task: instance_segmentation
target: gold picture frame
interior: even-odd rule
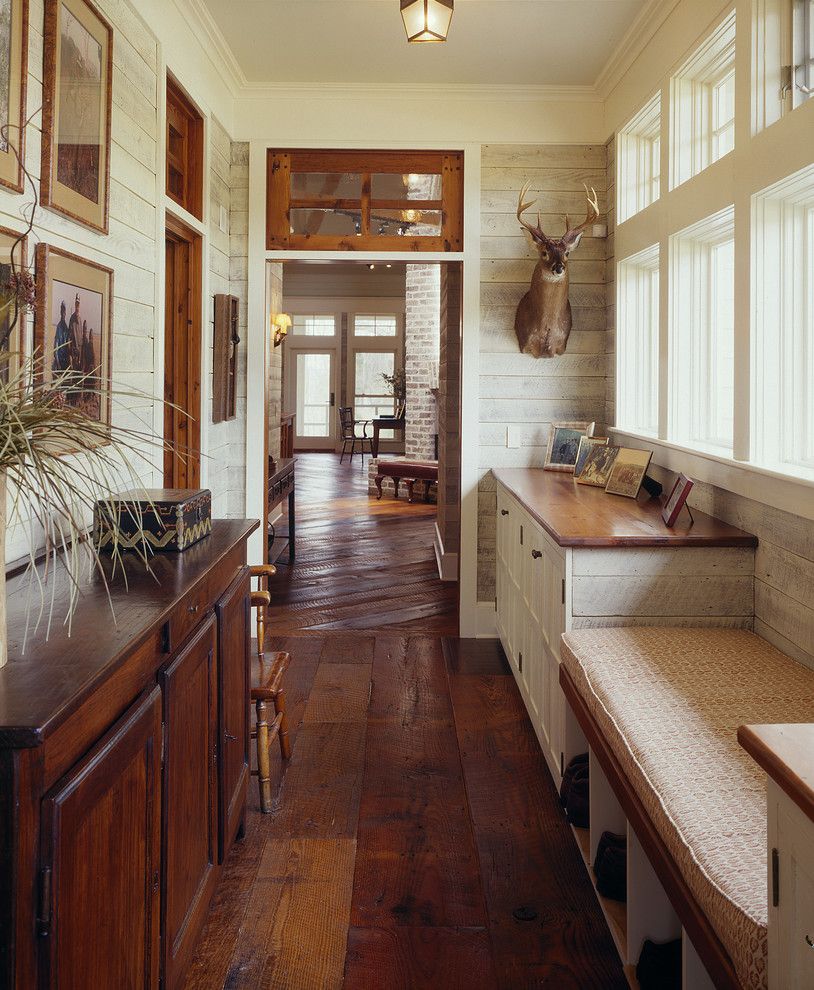
[[[545,470],[573,473],[581,437],[585,436],[590,437],[595,427],[595,422],[577,421],[551,423],[547,449],[544,464]]]
[[[618,451],[609,475],[605,489],[607,493],[636,498],[652,457],[651,451],[641,449],[620,447]]]
[[[14,261],[14,269],[18,273],[23,271],[27,263],[27,239],[11,229],[0,227],[0,351],[9,352],[8,364],[0,365],[0,380],[7,382],[15,378],[21,367],[26,348],[26,331],[27,323],[25,311],[19,308],[16,302],[16,293],[11,290],[10,283],[12,272],[12,252]],[[9,328],[16,315],[16,323],[9,335]]]
[[[43,205],[93,229],[108,233],[113,37],[112,27],[87,0],[46,0],[45,7],[41,201]]]
[[[605,488],[615,459],[619,448],[613,445],[596,445],[589,451],[581,472],[575,479],[577,483],[594,487]]]
[[[22,164],[25,154],[25,135],[28,53],[29,0],[6,0],[9,16],[0,23],[0,128],[6,127],[5,138],[0,133],[0,185],[21,193],[24,187]]]
[[[111,422],[111,399],[113,270],[43,243],[36,247],[37,297],[35,311],[34,348],[37,359],[37,386],[54,391],[62,401],[79,409],[86,415],[109,427]]]
[[[598,446],[608,446],[610,442],[609,437],[593,437],[585,436],[580,438],[576,461],[574,467],[574,472],[575,478],[578,478],[582,472],[589,454],[593,447]]]

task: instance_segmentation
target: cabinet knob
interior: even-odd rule
[[[542,552],[538,550],[531,550],[531,555],[533,559],[538,559],[542,557]]]
[[[197,613],[199,609],[199,605],[195,604],[196,605],[192,605],[188,606],[188,612],[192,614],[193,614]]]
[[[228,741],[237,741],[237,737],[228,732],[228,730],[225,730],[225,739]]]
[[[805,940],[809,947],[814,948],[814,942],[810,936],[810,935],[806,934],[805,936]]]
[[[501,515],[503,516],[507,516],[509,513],[509,511],[505,509],[501,509]]]

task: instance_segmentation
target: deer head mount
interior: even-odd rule
[[[568,260],[570,253],[578,247],[584,231],[599,220],[599,211],[596,191],[586,189],[587,207],[585,221],[574,228],[570,226],[569,217],[565,215],[565,234],[559,239],[549,238],[542,230],[539,211],[536,227],[524,220],[522,215],[535,201],[523,202],[531,183],[526,183],[519,194],[517,212],[517,218],[530,235],[539,252],[539,259],[533,273],[530,287],[518,305],[515,318],[515,330],[521,351],[536,358],[557,356],[564,353],[571,330],[571,308],[569,298]]]

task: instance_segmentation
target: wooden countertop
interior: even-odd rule
[[[746,725],[738,729],[738,740],[741,745],[810,819],[814,821],[814,723],[796,724]]]
[[[603,489],[577,484],[571,474],[526,468],[501,469],[493,470],[497,481],[510,491],[534,518],[560,546],[583,547],[631,547],[654,546],[687,547],[753,547],[757,545],[756,537],[694,509],[695,524],[691,526],[688,512],[683,512],[676,526],[669,528],[664,525],[661,516],[661,500],[648,498],[641,492],[638,499],[607,494]]]
[[[27,575],[10,578],[7,588],[9,661],[0,671],[0,746],[37,746],[60,720],[72,711],[141,644],[158,631],[180,600],[220,564],[259,524],[252,520],[214,520],[212,535],[181,553],[157,553],[152,559],[150,574],[134,555],[127,563],[127,589],[120,571],[110,582],[111,610],[100,575],[82,587],[70,637],[63,625],[68,584],[64,570],[60,566],[50,575],[46,593],[49,603],[52,587],[54,591],[53,625],[47,637],[47,613],[35,633],[30,631],[23,653],[27,603],[38,607],[39,594],[36,588],[29,591]],[[33,627],[36,612],[28,625]]]

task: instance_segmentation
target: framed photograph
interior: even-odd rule
[[[575,477],[579,477],[584,467],[588,456],[591,450],[595,446],[607,446],[609,443],[609,438],[605,437],[581,437],[580,440],[574,470]]]
[[[609,475],[605,490],[609,493],[636,498],[653,454],[649,451],[639,449],[619,447],[618,451]]]
[[[693,486],[693,481],[683,474],[679,475],[669,496],[662,508],[662,517],[664,522],[667,527],[673,527],[682,509]]]
[[[109,426],[111,414],[110,379],[113,272],[109,269],[44,244],[38,244],[36,250],[37,290],[34,343],[39,365],[38,385],[56,392],[60,401],[77,408],[92,419]]]
[[[609,444],[593,446],[589,451],[581,472],[576,478],[577,483],[597,487],[605,488],[609,476],[619,448]]]
[[[573,473],[578,454],[581,437],[592,436],[595,422],[570,422],[552,423],[544,466],[545,470],[559,471]]]
[[[41,203],[93,229],[108,233],[109,175],[113,37],[111,27],[87,0],[46,0],[45,4]]]
[[[29,0],[0,0],[0,184],[19,192],[23,191],[23,179],[20,161],[24,159],[25,140],[28,34]]]
[[[14,378],[20,368],[25,349],[26,314],[20,311],[12,331],[11,326],[15,316],[15,292],[11,289],[12,265],[12,250],[14,254],[14,267],[19,273],[27,264],[27,246],[25,237],[18,243],[19,235],[13,231],[0,227],[0,350],[9,355],[0,359],[0,378],[4,383]]]

